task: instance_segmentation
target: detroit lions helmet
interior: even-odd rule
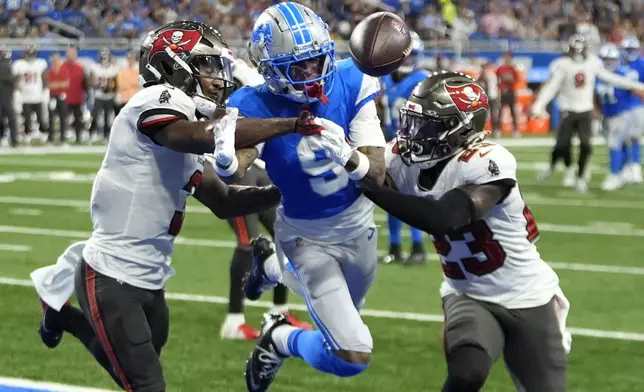
[[[637,60],[641,55],[640,48],[640,43],[636,36],[627,36],[621,43],[621,47],[624,53],[624,58],[629,62],[633,62]]]
[[[601,60],[603,61],[605,68],[611,71],[615,71],[615,70],[619,64],[621,54],[618,47],[612,43],[607,43],[602,46],[598,54]]]
[[[250,59],[263,77],[270,91],[275,94],[284,96],[296,102],[310,103],[325,99],[332,89],[332,78],[335,71],[335,44],[330,36],[327,24],[309,8],[293,2],[284,2],[272,6],[264,11],[258,18],[253,28],[249,45]]]
[[[412,47],[411,53],[408,57],[398,69],[397,71],[405,74],[413,72],[418,66],[423,54],[424,50],[424,44],[422,40],[418,34],[414,31],[410,31]]]

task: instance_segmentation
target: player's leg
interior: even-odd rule
[[[567,354],[564,345],[559,321],[555,309],[555,297],[548,304],[535,308],[506,310],[508,317],[501,317],[506,335],[506,345],[504,351],[504,359],[509,370],[521,390],[528,392],[561,392],[566,391]]]
[[[389,244],[389,250],[387,255],[383,256],[380,260],[381,263],[387,264],[393,262],[402,262],[401,234],[402,230],[402,222],[392,215],[388,214],[388,222]]]
[[[567,186],[571,186],[574,185],[574,168],[572,168],[571,149],[571,140],[573,131],[574,119],[571,113],[567,112],[561,112],[561,122],[557,131],[555,145],[552,149],[550,163],[549,167],[540,173],[537,178],[540,181],[545,181],[553,174],[559,161],[563,160],[566,168],[566,176],[564,182],[567,183],[573,182]]]
[[[17,147],[18,143],[18,128],[16,114],[14,105],[11,103],[5,106],[5,115],[7,119],[7,125],[9,129],[10,143],[12,147]]]
[[[426,263],[426,256],[423,243],[424,233],[420,230],[413,227],[409,226],[412,242],[412,246],[410,254],[405,261],[405,265],[421,265]]]
[[[44,118],[44,107],[42,103],[34,104],[35,108],[36,119],[38,123],[40,133],[44,140],[48,140],[50,136],[50,128]],[[47,139],[44,139],[46,135]]]
[[[514,90],[513,89],[508,92],[508,104],[511,115],[513,127],[513,136],[518,136],[520,135],[520,131],[518,125],[517,114],[515,106],[516,106],[516,98]]]
[[[260,334],[260,332],[247,323],[244,316],[244,308],[243,303],[244,297],[243,286],[243,282],[246,275],[250,270],[253,262],[253,257],[250,244],[251,240],[259,235],[258,218],[256,214],[230,219],[229,223],[235,233],[237,240],[237,245],[234,251],[230,267],[230,286],[228,312],[220,330],[220,337],[224,339],[247,340],[255,340]]]
[[[640,140],[643,132],[644,124],[644,105],[634,110],[633,114],[634,124],[631,128],[630,137],[629,156],[630,154],[630,176],[631,182],[639,184],[644,182],[642,175],[641,162],[641,145]]]
[[[144,309],[153,305],[156,292],[137,288],[108,277],[93,270],[86,262],[82,261],[79,265],[79,270],[76,276],[76,293],[85,316],[92,326],[123,388],[127,390],[156,392],[165,391],[165,383],[161,364],[155,343],[159,344],[159,333],[157,329],[165,327],[150,323],[160,319],[149,320]],[[157,336],[154,343],[152,332],[153,327]]]
[[[104,111],[103,104],[103,100],[99,99],[100,98],[95,98],[91,112],[91,121],[90,125],[89,132],[90,141],[94,141],[98,139],[97,130],[98,123],[99,117]]]
[[[26,144],[30,144],[32,136],[31,121],[32,114],[34,110],[33,109],[33,105],[28,103],[23,103],[22,112],[23,127],[24,131],[24,136]]]
[[[283,315],[271,315],[267,317],[259,343],[247,364],[246,380],[250,391],[266,390],[274,378],[285,357],[293,356],[301,358],[311,366],[321,371],[343,377],[355,376],[366,369],[370,360],[373,343],[368,327],[362,322],[339,261],[345,259],[347,248],[341,245],[320,245],[301,238],[280,241],[281,247],[290,261],[289,266],[292,272],[296,276],[311,316],[319,330],[311,331],[296,328],[290,325]],[[377,262],[377,254],[375,245],[371,256],[374,270]],[[376,237],[373,233],[371,240],[375,244]],[[361,290],[354,289],[357,296]]]
[[[104,100],[103,103],[104,107],[103,114],[103,138],[108,141],[110,132],[113,119],[115,115],[115,108],[114,99]]]
[[[606,177],[601,186],[603,190],[610,191],[618,189],[622,187],[623,183],[622,171],[624,167],[625,156],[624,155],[624,146],[625,142],[623,133],[624,127],[622,115],[604,119],[604,125],[607,130],[607,143],[609,150],[609,173]]]
[[[588,112],[577,114],[577,129],[580,141],[580,147],[578,161],[578,167],[577,178],[575,187],[578,192],[583,193],[587,192],[588,185],[588,179],[590,176],[590,171],[588,164],[592,154],[592,143],[591,139],[592,135],[592,112]]]
[[[448,373],[442,392],[477,392],[482,388],[493,364],[503,352],[504,342],[504,333],[499,323],[491,312],[481,303],[464,295],[448,295],[443,300],[443,307],[445,316],[443,341]]]
[[[56,98],[57,102],[56,112],[59,120],[59,132],[60,142],[65,145],[66,142],[66,133],[67,127],[68,111],[67,104],[65,100],[59,97]],[[51,117],[50,118],[50,129],[51,127]]]
[[[150,291],[147,297],[150,299],[142,306],[150,327],[151,341],[157,355],[160,355],[163,348],[167,342],[169,334],[169,310],[165,298],[165,294],[163,290],[158,290],[154,291]]]
[[[73,116],[73,125],[75,133],[76,139],[76,143],[80,143],[82,139],[83,127],[83,119],[82,104],[74,104],[69,106]]]

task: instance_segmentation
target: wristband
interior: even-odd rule
[[[350,180],[357,181],[363,179],[367,174],[369,170],[370,166],[370,162],[368,158],[361,152],[356,150],[355,153],[358,155],[359,161],[358,165],[355,170],[348,172]]]
[[[215,170],[218,175],[222,177],[229,177],[235,174],[238,168],[238,161],[236,156],[233,156],[233,159],[229,165],[225,167],[220,166],[219,162],[215,159]]]

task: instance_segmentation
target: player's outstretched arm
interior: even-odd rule
[[[631,90],[641,95],[644,90],[644,84],[626,77],[619,75],[615,73],[611,72],[604,68],[600,68],[597,73],[597,77],[603,81],[616,87],[628,90]]]
[[[365,194],[369,199],[389,213],[409,225],[422,230],[430,234],[441,235],[479,220],[494,206],[503,200],[515,185],[516,180],[504,179],[498,181],[476,185],[468,185],[453,189],[445,194],[439,200],[434,200],[419,196],[403,194],[389,187],[371,185]]]
[[[242,216],[263,211],[277,205],[281,199],[281,195],[279,191],[275,186],[257,187],[235,186],[230,186],[224,183],[216,173],[212,165],[207,161],[204,166],[204,170],[201,183],[194,193],[194,197],[213,212],[219,219],[228,219],[233,217]]]
[[[552,67],[551,74],[549,78],[546,82],[540,89],[537,94],[537,96],[531,110],[532,114],[539,116],[545,113],[545,109],[548,104],[558,93],[562,83],[565,74],[558,61]]]
[[[357,148],[353,153],[344,167],[349,173],[352,178],[361,186],[365,186],[367,182],[379,185],[383,184],[385,181],[386,170],[385,163],[385,151],[384,147],[366,146]],[[366,157],[367,162],[363,161]],[[368,165],[367,167],[361,166]]]
[[[258,148],[253,147],[245,148],[236,151],[235,154],[238,164],[237,169],[232,175],[228,176],[220,174],[219,173],[219,177],[227,184],[233,184],[239,182],[243,178],[247,171],[253,163],[257,158],[259,154]]]

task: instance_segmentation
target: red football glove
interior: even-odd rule
[[[319,124],[315,122],[315,116],[311,112],[307,110],[303,110],[300,114],[295,126],[295,132],[300,134],[304,136],[309,136],[313,135],[320,134],[324,127]]]

